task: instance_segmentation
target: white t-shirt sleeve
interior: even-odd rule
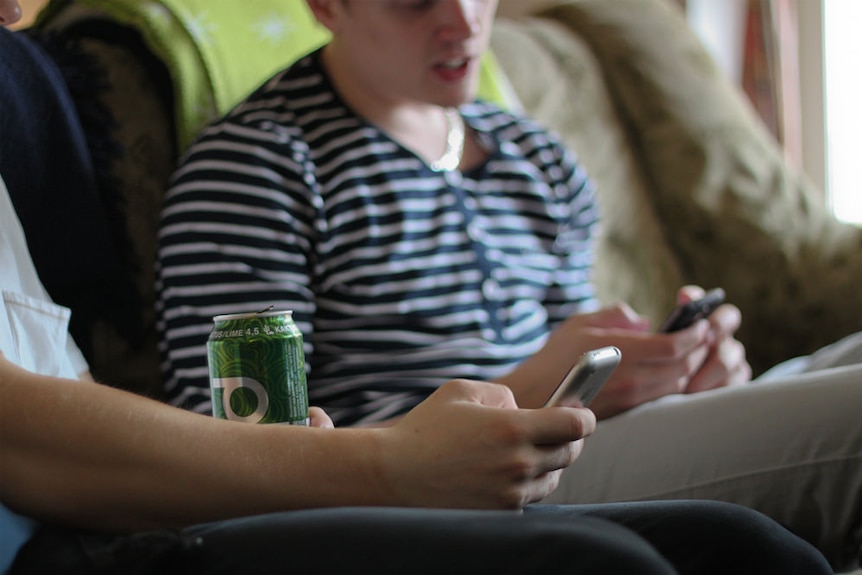
[[[0,271],[0,351],[11,361],[28,370],[45,375],[75,378],[89,369],[84,358],[68,333],[70,310],[52,302],[37,274],[29,252],[24,234],[2,178],[0,178]]]

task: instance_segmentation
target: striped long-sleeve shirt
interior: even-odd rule
[[[214,315],[275,308],[291,310],[304,336],[310,403],[325,408],[337,425],[376,421],[404,413],[447,380],[460,377],[490,380],[503,375],[542,346],[551,329],[571,313],[596,306],[590,279],[597,211],[589,179],[555,137],[532,122],[482,102],[461,106],[464,119],[491,153],[486,162],[471,171],[433,172],[422,159],[355,114],[338,98],[316,54],[312,54],[270,80],[227,116],[204,131],[185,156],[167,193],[159,232],[158,309],[167,397],[172,403],[203,412],[211,410],[205,345]]]

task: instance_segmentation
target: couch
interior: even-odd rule
[[[603,302],[624,300],[657,323],[672,308],[677,288],[686,283],[722,287],[744,315],[739,337],[746,345],[755,374],[780,360],[809,352],[862,327],[862,267],[857,260],[862,241],[862,229],[838,221],[823,208],[822,193],[789,163],[737,88],[718,69],[672,0],[546,0],[517,18],[499,17],[492,34],[492,51],[506,105],[518,106],[560,135],[575,152],[596,183],[604,219],[595,273],[596,288]],[[78,47],[98,64],[109,84],[97,98],[113,113],[112,138],[123,149],[108,165],[114,187],[103,195],[118,208],[130,243],[125,255],[139,303],[136,333],[128,334],[108,312],[87,332],[89,359],[95,376],[118,386],[154,396],[160,395],[157,341],[154,323],[153,268],[160,197],[193,128],[224,109],[259,80],[235,77],[201,64],[208,55],[195,53],[193,29],[158,36],[135,16],[121,11],[117,0],[56,0],[42,13],[36,27]],[[181,18],[184,1],[139,0],[165,18]],[[287,63],[285,54],[260,50],[254,55],[275,69]],[[216,103],[220,81],[235,89],[235,94]],[[204,112],[192,122],[188,117],[198,104]],[[173,42],[185,44],[175,54]],[[271,12],[272,23],[284,16]]]

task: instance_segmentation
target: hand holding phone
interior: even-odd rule
[[[568,403],[579,403],[582,407],[587,407],[619,364],[621,360],[621,351],[612,345],[587,352],[581,356],[578,360],[569,370],[545,404],[545,407],[557,405],[564,400]]]
[[[716,288],[709,291],[701,298],[678,306],[671,313],[659,329],[659,332],[668,333],[681,330],[686,328],[699,319],[708,317],[716,308],[724,302],[725,296],[725,291],[721,288]]]

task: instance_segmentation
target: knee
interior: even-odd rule
[[[831,574],[832,570],[823,555],[812,545],[794,534],[766,515],[741,505],[719,502],[693,502],[695,508],[691,514],[709,523],[709,530],[724,549],[718,561],[726,563],[726,572],[743,573],[781,573],[785,575],[802,575]]]
[[[526,572],[619,573],[636,573],[640,575],[673,575],[677,572],[670,562],[653,546],[630,530],[613,524],[586,519],[590,531],[583,530],[584,525],[572,525],[546,531],[529,546],[533,551],[527,554],[538,560],[530,564]]]

